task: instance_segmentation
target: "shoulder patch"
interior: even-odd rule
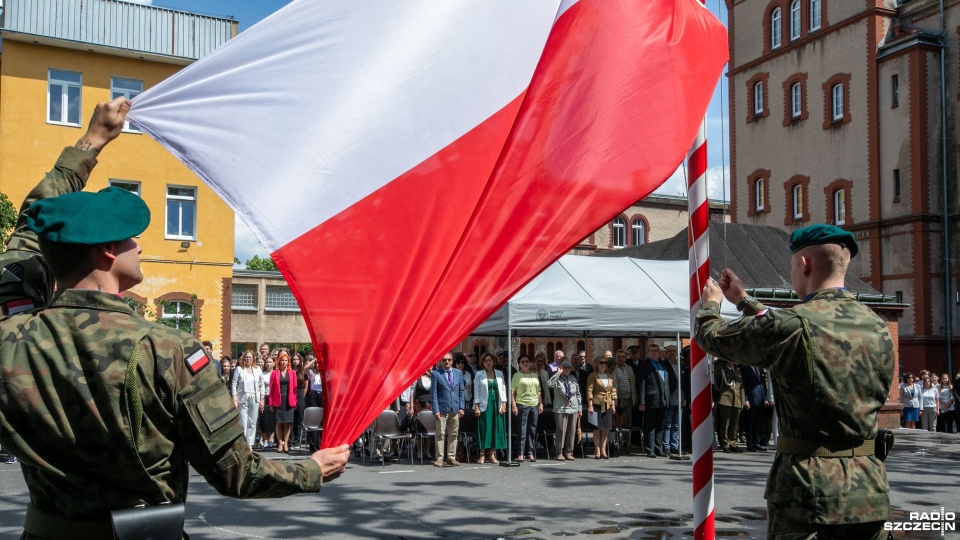
[[[195,375],[210,363],[209,358],[202,347],[197,347],[196,349],[185,356],[185,362],[192,375]]]
[[[762,310],[756,314],[757,319],[758,318],[768,313],[769,309],[764,309]]]
[[[2,310],[5,315],[12,315],[33,309],[36,307],[34,303],[31,299],[20,299],[7,302],[2,305]]]

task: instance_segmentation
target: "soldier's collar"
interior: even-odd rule
[[[812,292],[805,296],[802,303],[805,303],[815,296],[824,293],[830,293],[834,292],[847,291],[847,287],[831,287],[833,288],[822,289]]]
[[[98,309],[114,311],[133,312],[125,298],[117,294],[85,289],[65,289],[56,291],[50,307],[70,307],[86,309]]]

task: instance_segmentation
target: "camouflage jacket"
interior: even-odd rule
[[[813,294],[809,300],[788,309],[768,310],[756,299],[748,303],[740,320],[724,324],[716,302],[706,302],[696,317],[696,340],[706,352],[738,363],[769,369],[772,377],[781,436],[827,441],[874,439],[877,432],[877,415],[886,401],[893,375],[895,347],[885,322],[845,290],[825,289]],[[883,463],[873,456],[832,458],[808,457],[777,453],[768,481],[764,498],[785,509],[786,518],[796,522],[824,524],[840,524],[884,520],[890,517],[889,488]]]
[[[11,316],[0,323],[0,444],[20,459],[33,506],[42,511],[75,519],[106,520],[111,510],[186,500],[189,463],[221,494],[239,498],[276,497],[294,493],[319,491],[322,481],[320,466],[310,459],[294,462],[271,461],[253,452],[244,438],[238,415],[228,391],[200,343],[187,333],[141,319],[119,296],[74,288],[59,293],[49,308]],[[134,404],[125,391],[126,371],[137,342],[140,348],[135,377],[142,408],[141,443],[136,444]]]
[[[82,190],[97,161],[92,153],[72,147],[65,147],[54,167],[28,194],[23,203],[13,232],[7,242],[7,250],[0,255],[0,311],[5,315],[46,305],[52,297],[54,286],[53,279],[39,252],[37,236],[26,227],[26,211],[34,201]]]

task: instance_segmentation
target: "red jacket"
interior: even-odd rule
[[[280,370],[274,370],[271,374],[269,390],[269,406],[278,407],[282,405],[280,393]],[[290,380],[289,382],[287,398],[290,407],[297,407],[297,380],[296,373],[292,370],[288,369],[287,373]]]

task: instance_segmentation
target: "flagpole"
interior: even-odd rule
[[[691,310],[690,315],[691,340],[690,347],[691,369],[691,406],[692,424],[694,540],[715,540],[714,502],[713,425],[711,401],[709,364],[705,354],[696,341],[693,329],[696,315],[701,305],[701,296],[703,284],[710,276],[708,227],[709,223],[709,207],[706,184],[707,158],[706,120],[703,121],[687,157],[688,204],[689,230],[688,234],[690,293]]]

